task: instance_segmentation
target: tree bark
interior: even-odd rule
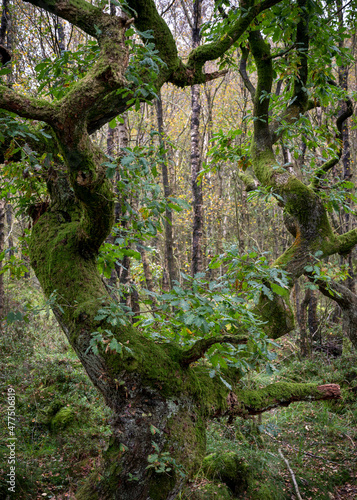
[[[8,248],[9,256],[11,257],[14,253],[14,246],[12,233],[13,227],[13,216],[12,205],[9,203],[7,203],[5,208],[6,212],[6,221],[8,234],[7,238],[8,244]]]
[[[309,356],[311,352],[311,342],[307,332],[307,309],[309,306],[311,295],[311,289],[307,289],[304,298],[301,303],[300,308],[300,319],[299,323],[300,335],[300,343],[301,355],[304,357]]]
[[[200,88],[198,84],[191,87],[191,181],[193,200],[193,222],[192,245],[191,270],[192,276],[203,271],[203,198],[202,183],[198,176],[201,169],[200,126],[200,114],[201,110],[200,97]],[[194,0],[193,15],[192,44],[193,49],[198,47],[201,39],[200,34],[200,29],[202,22],[201,18],[202,0]]]
[[[175,266],[173,249],[174,244],[173,237],[173,216],[172,211],[168,204],[171,193],[169,178],[167,153],[165,151],[164,130],[163,110],[161,96],[161,92],[159,92],[156,102],[157,119],[159,136],[159,142],[162,153],[161,155],[162,159],[161,166],[164,194],[166,201],[165,215],[166,217],[164,225],[165,225],[165,261],[169,278],[169,283],[171,290],[174,285],[174,281],[177,281],[178,278]]]
[[[343,179],[347,181],[351,181],[353,176],[353,172],[351,168],[350,139],[349,141],[349,125],[346,119],[342,126],[342,146],[341,157],[343,169]],[[346,65],[338,67],[338,77],[339,85],[347,94],[348,88],[348,83],[349,69]],[[349,288],[353,293],[355,290],[354,275],[354,271],[352,259],[352,251],[347,258],[348,259],[349,271],[347,280]],[[341,0],[336,0],[336,5],[338,13],[339,27],[342,33],[344,25],[342,4]],[[343,214],[344,219],[343,232],[350,230],[351,214],[345,211]],[[340,114],[346,112],[346,104],[342,101],[340,104],[341,107]],[[339,43],[339,48],[340,50],[344,48],[344,40],[342,37]]]
[[[318,304],[317,294],[316,290],[311,290],[310,297],[309,295],[308,314],[308,324],[310,335],[311,340],[316,340],[316,337],[319,327],[317,315],[317,302]]]
[[[145,279],[146,287],[150,292],[154,292],[153,278],[150,266],[148,261],[146,252],[142,245],[143,244],[137,244],[137,249],[140,253],[143,266],[143,268]],[[152,297],[153,302],[155,302]]]

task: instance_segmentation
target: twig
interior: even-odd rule
[[[281,57],[290,51],[297,46],[296,45],[295,43],[289,47],[277,53],[270,56],[269,59],[274,59],[280,57]]]
[[[281,449],[279,448],[278,450],[280,455],[286,464],[292,478],[295,489],[298,499],[298,500],[302,500],[298,487],[294,473],[290,466],[288,461],[284,456],[282,453]]]
[[[355,444],[351,437],[347,434],[344,434],[344,436],[348,438],[351,442],[353,446],[354,448],[355,446]]]
[[[160,17],[161,17],[171,9],[171,8],[174,4],[176,0],[173,0],[169,6],[160,13]]]

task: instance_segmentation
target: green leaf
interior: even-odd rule
[[[226,387],[230,390],[232,390],[232,386],[225,380],[220,376],[220,379]]]
[[[287,295],[286,294],[286,289],[285,289],[277,284],[275,283],[271,283],[271,288],[273,292],[281,296]]]
[[[115,118],[109,122],[109,126],[111,129],[115,129],[117,125],[116,119]]]
[[[118,342],[114,337],[110,343],[109,347],[114,351],[115,351],[119,354],[122,354],[122,345],[118,343]]]
[[[150,431],[152,435],[155,435],[156,433],[161,434],[161,432],[158,428],[151,424],[150,427]]]

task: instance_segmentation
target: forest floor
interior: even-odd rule
[[[244,382],[250,388],[263,387],[275,381],[330,383],[337,383],[341,385],[342,399],[336,402],[300,402],[292,404],[288,407],[275,409],[249,420],[238,419],[230,426],[223,422],[212,422],[208,435],[208,452],[228,451],[237,453],[248,465],[251,472],[248,491],[239,498],[271,500],[297,498],[291,474],[283,458],[287,460],[296,480],[300,495],[304,500],[327,499],[357,499],[357,353],[352,353],[335,358],[318,353],[310,359],[299,360],[296,352],[298,348],[290,341],[283,341],[279,352],[280,358],[286,358],[276,364],[278,369],[272,377],[265,374],[255,374]]]
[[[236,498],[247,500],[281,500],[298,498],[285,458],[296,479],[298,489],[303,500],[357,499],[357,353],[351,352],[335,358],[316,352],[311,359],[300,360],[294,340],[290,337],[277,349],[277,370],[271,377],[262,372],[243,379],[243,384],[250,388],[262,387],[277,380],[302,382],[337,383],[341,385],[342,399],[336,402],[301,402],[263,414],[261,419],[238,419],[230,425],[223,420],[211,422],[208,431],[208,453],[235,452],[246,465],[248,480],[246,491],[234,497],[224,485],[218,485],[214,492],[208,493],[206,487],[210,482],[200,473],[187,491],[186,497],[201,500]],[[74,499],[77,486],[100,461],[111,431],[107,423],[109,413],[48,310],[40,308],[37,314],[28,321],[16,321],[4,327],[0,342],[0,384],[1,394],[0,409],[3,424],[0,430],[0,498],[6,498],[7,448],[8,429],[5,420],[8,386],[12,384],[16,393],[16,466],[17,480],[16,499]]]

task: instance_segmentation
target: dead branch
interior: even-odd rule
[[[280,448],[278,450],[280,455],[286,464],[292,478],[292,480],[294,485],[298,500],[302,500],[302,498],[300,494],[296,480],[295,475],[293,471],[290,466],[290,465],[288,461],[284,456]]]

